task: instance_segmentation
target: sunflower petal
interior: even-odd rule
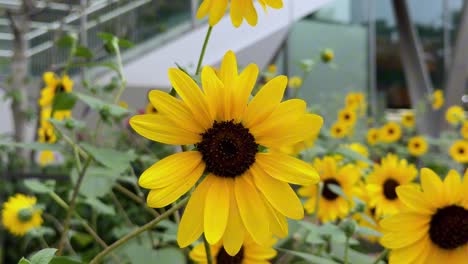
[[[237,121],[241,121],[241,118],[247,108],[247,104],[248,100],[257,80],[259,70],[256,64],[249,64],[238,77],[237,86],[233,88],[232,93],[233,97],[232,114],[232,118]]]
[[[428,214],[433,214],[435,209],[433,205],[425,199],[422,192],[412,186],[404,185],[405,186],[400,186],[396,188],[396,192],[399,199],[403,203],[408,207],[414,210],[419,213]]]
[[[421,183],[426,199],[431,202],[434,206],[438,207],[446,203],[445,199],[444,190],[444,186],[441,180],[438,175],[431,170],[424,167],[421,171]]]
[[[462,188],[462,183],[460,177],[460,176],[457,171],[453,170],[450,170],[444,180],[445,193],[449,203],[454,204],[459,202],[462,201],[463,197]]]
[[[234,181],[229,181],[228,185],[230,197],[229,217],[228,222],[223,238],[223,242],[226,252],[232,256],[236,255],[239,251],[243,244],[244,240],[245,233],[245,229],[242,222],[235,197],[234,188]]]
[[[207,194],[205,202],[204,224],[205,236],[207,240],[210,244],[214,244],[218,242],[222,237],[225,231],[227,225],[229,214],[229,202],[230,196],[229,189],[227,181],[232,179],[225,179],[211,174],[207,176],[207,180],[212,181],[211,186]]]
[[[243,15],[244,17],[251,26],[256,26],[258,20],[258,16],[255,8],[254,5],[253,1],[247,0],[241,0],[244,1]]]
[[[201,76],[202,85],[209,107],[211,116],[216,120],[216,115],[220,115],[220,113],[224,113],[224,104],[219,102],[219,98],[224,98],[224,85],[210,66],[207,66],[203,68]],[[225,119],[221,115],[220,118]]]

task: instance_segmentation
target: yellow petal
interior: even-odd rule
[[[238,27],[242,24],[243,18],[242,12],[243,14],[242,7],[242,0],[231,0],[230,11],[230,15],[232,23],[235,27]]]
[[[205,132],[202,126],[196,122],[192,113],[188,107],[181,101],[177,99],[169,94],[165,92],[157,90],[152,90],[149,94],[149,99],[153,105],[158,111],[160,113],[167,116],[171,120],[178,126],[195,133],[199,134]]]
[[[225,55],[222,61],[220,71],[220,78],[224,85],[224,98],[217,98],[224,103],[224,120],[232,120],[232,114],[233,102],[231,102],[232,98],[232,89],[237,86],[237,77],[238,73],[237,66],[237,61],[235,55],[232,51],[228,51]]]
[[[193,171],[192,173],[183,178],[181,178],[172,185],[159,189],[155,189],[151,190],[147,198],[147,202],[149,207],[155,208],[159,208],[164,207],[174,202],[192,188],[202,175],[205,168],[205,163],[200,163]]]
[[[171,155],[159,161],[143,172],[139,179],[139,185],[144,188],[151,189],[156,189],[165,187],[172,184],[177,181],[186,178],[189,174],[193,174],[195,169],[202,161],[202,155],[197,151],[188,151]],[[178,166],[182,164],[185,166]]]
[[[269,221],[270,231],[276,236],[280,238],[285,238],[288,234],[288,223],[286,217],[277,211],[266,201],[264,201],[265,206],[267,210],[267,214]],[[262,199],[266,200],[265,198]]]
[[[265,197],[277,211],[288,217],[296,220],[304,218],[304,212],[303,207],[299,199],[288,183],[283,182],[275,179],[265,173],[265,172],[255,164],[251,168],[251,172],[253,176],[255,184]]]
[[[284,92],[287,85],[287,77],[283,76],[277,76],[262,87],[249,104],[246,111],[246,115],[243,121],[244,125],[248,128],[253,127],[269,117],[276,108],[280,103],[284,95]]]
[[[216,0],[216,4],[215,2],[211,7],[209,20],[209,24],[212,26],[216,25],[221,19],[224,15],[225,15],[228,3],[228,0]]]
[[[207,129],[211,127],[213,123],[213,121],[205,96],[200,89],[193,79],[188,75],[179,69],[171,68],[169,71],[169,77],[170,81],[177,93],[182,99],[191,111],[194,117],[197,121],[203,128]]]
[[[400,186],[396,188],[396,192],[399,199],[403,203],[408,207],[414,210],[419,213],[428,214],[433,214],[436,208],[429,202],[425,198],[422,192],[413,187],[414,186],[405,185],[404,186]]]
[[[449,203],[454,204],[459,202],[463,200],[462,185],[460,177],[460,176],[457,171],[453,170],[450,170],[444,180],[445,193]]]
[[[232,112],[232,118],[239,122],[240,122],[243,115],[247,107],[247,103],[251,93],[255,85],[259,71],[258,67],[254,64],[249,64],[243,71],[238,78],[237,87],[234,87],[232,93],[233,97]]]
[[[438,175],[431,170],[424,167],[421,171],[421,183],[426,199],[431,202],[434,206],[438,207],[445,204],[444,186],[441,180]]]
[[[224,119],[224,104],[219,102],[219,98],[224,98],[224,86],[223,84],[214,71],[210,66],[203,67],[201,78],[203,89],[206,96],[207,102],[209,106],[211,116],[215,119],[218,114],[218,118]]]
[[[316,170],[309,164],[303,161],[287,155],[279,153],[257,153],[256,160],[261,168],[270,176],[276,179],[287,182],[300,185],[310,185],[319,182],[320,178]]]
[[[143,115],[139,115],[133,116],[130,120],[130,124],[135,131],[142,136],[147,138],[151,140],[167,144],[180,145],[188,145],[197,143],[201,141],[201,135],[189,131],[182,128],[177,127],[173,122],[166,117],[160,115],[154,114],[147,114]]]
[[[228,222],[223,238],[224,250],[225,248],[226,252],[232,256],[236,255],[239,251],[243,244],[244,240],[245,229],[242,222],[235,197],[234,188],[234,181],[229,181],[228,185],[230,197],[229,217]]]
[[[203,231],[203,223],[204,211],[206,196],[212,182],[205,179],[200,183],[192,194],[181,219],[177,236],[177,240],[180,247],[183,248],[191,244],[200,237]]]
[[[416,230],[419,230],[423,228],[428,227],[431,218],[426,215],[423,215],[415,213],[411,213],[400,213],[396,215],[388,217],[380,221],[380,226],[384,229],[391,230],[389,231],[396,230],[404,232],[406,231],[409,232]],[[402,223],[406,223],[403,226]]]
[[[267,214],[266,209],[255,187],[250,184],[245,178],[246,177],[251,176],[247,173],[243,175],[235,178],[235,193],[236,199],[239,209],[239,211],[242,221],[248,232],[257,243],[264,244],[271,236],[267,219]]]
[[[430,242],[425,239],[421,239],[412,245],[407,247],[402,248],[393,250],[391,251],[389,259],[390,263],[414,263],[417,259],[421,257],[421,255],[429,245]]]
[[[283,1],[281,0],[266,0],[267,5],[271,7],[276,9],[280,9],[283,8]]]
[[[254,6],[253,1],[249,0],[241,0],[244,1],[243,15],[244,17],[251,26],[256,26],[258,18],[256,10]]]
[[[205,205],[204,222],[205,237],[210,244],[214,244],[218,242],[222,237],[226,228],[228,220],[229,212],[229,203],[230,197],[228,185],[227,181],[231,180],[233,179],[226,179],[210,174],[206,178],[212,182],[212,183],[206,197]]]
[[[423,238],[423,237],[428,235],[428,227],[424,228],[423,228],[409,232],[405,232],[401,231],[398,232],[394,231],[386,233],[384,233],[380,240],[380,243],[384,246],[391,249],[396,249],[405,247],[410,245]]]
[[[207,15],[209,14],[210,9],[213,2],[213,0],[203,0],[203,1],[197,11],[196,17],[198,18],[196,19],[201,19]]]

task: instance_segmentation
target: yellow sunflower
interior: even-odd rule
[[[356,122],[356,113],[352,110],[348,108],[346,108],[341,110],[340,110],[338,114],[338,122],[342,123],[350,127],[354,125]]]
[[[261,151],[267,149],[277,149],[303,141],[311,134],[317,134],[323,122],[321,116],[306,113],[306,103],[302,100],[294,99],[281,102],[288,82],[286,76],[278,76],[263,86],[249,103],[249,98],[257,79],[258,67],[253,64],[246,67],[242,73],[238,74],[236,57],[230,50],[222,61],[219,79],[211,67],[204,67],[201,76],[202,90],[183,70],[169,69],[169,79],[182,100],[175,98],[164,92],[155,90],[149,93],[150,102],[159,110],[157,114],[133,116],[129,122],[134,130],[146,138],[166,144],[195,146],[194,150],[174,154],[159,161],[141,175],[139,183],[143,188],[151,189],[147,201],[150,207],[164,207],[174,202],[194,187],[205,172],[206,176],[195,189],[188,203],[180,223],[177,240],[180,246],[185,247],[191,244],[204,232],[207,241],[212,245],[223,240],[225,250],[232,256],[238,253],[244,241],[244,235],[248,234],[259,244],[264,244],[274,234],[282,237],[287,234],[286,216],[293,219],[301,219],[304,212],[300,201],[288,183],[307,185],[317,183],[320,178],[313,167],[305,162],[282,153]]]
[[[48,72],[44,73],[43,78],[45,84],[45,88],[41,90],[41,96],[39,100],[39,106],[44,107],[51,106],[53,101],[54,96],[58,93],[63,92],[68,93],[72,91],[73,87],[73,81],[68,77],[70,76],[65,75],[61,78],[57,77],[53,72]]]
[[[401,137],[402,131],[401,133],[401,128],[399,124],[395,122],[389,122],[386,124],[380,129],[379,134],[379,140],[380,140],[386,143],[392,143],[398,141]]]
[[[48,120],[52,118],[61,121],[63,120],[71,117],[71,112],[70,110],[66,110],[54,111],[53,117],[51,116],[52,114],[52,107],[42,107],[40,113],[40,126],[52,126],[52,124]]]
[[[454,160],[461,163],[468,163],[468,141],[462,140],[456,140],[452,145],[449,150],[449,153],[453,160]]]
[[[22,194],[17,194],[11,197],[3,204],[2,215],[2,223],[5,228],[12,234],[17,236],[21,236],[25,235],[28,231],[34,228],[40,227],[43,221],[41,215],[41,211],[36,208],[36,197],[29,197]]]
[[[57,140],[53,126],[49,123],[48,125],[41,126],[38,130],[38,141],[41,143],[47,143],[52,144],[56,142]]]
[[[316,158],[313,164],[319,173],[321,180],[323,183],[323,187],[319,202],[319,210],[317,214],[318,218],[323,222],[334,221],[334,220],[346,217],[352,207],[349,201],[332,191],[329,186],[332,185],[338,185],[350,200],[360,191],[356,185],[360,177],[360,172],[358,168],[351,164],[339,165],[335,159],[331,156],[327,156],[322,159]],[[317,185],[301,187],[297,192],[302,196],[308,198],[304,205],[305,208],[308,213],[313,213],[315,209],[317,193]]]
[[[235,27],[239,27],[242,23],[244,19],[252,26],[256,26],[258,18],[257,15],[253,0],[230,0],[230,13],[232,23]],[[204,17],[209,16],[208,21],[211,26],[213,26],[217,24],[225,14],[229,3],[229,0],[203,0],[198,10],[196,15],[198,19],[202,19]],[[259,0],[258,1],[266,12],[266,7],[270,7],[276,9],[281,9],[283,6],[283,0]]]
[[[405,205],[407,209],[403,212],[384,219],[380,223],[383,233],[380,243],[390,249],[389,263],[411,263],[438,264],[442,263],[459,264],[467,263],[468,257],[468,176],[466,172],[462,183],[459,175],[455,170],[451,170],[442,182],[438,175],[429,169],[423,168],[421,172],[421,182],[422,190],[402,186],[397,188],[398,197]]]
[[[402,114],[402,116],[401,121],[402,125],[408,128],[413,128],[415,124],[415,116],[413,112],[411,111],[407,111]]]
[[[352,143],[348,145],[345,145],[345,147],[358,153],[364,157],[367,158],[369,157],[369,152],[367,147],[359,143]],[[356,163],[356,165],[360,168],[364,169],[370,166],[369,165],[369,164],[363,161],[358,160]]]
[[[379,223],[380,217],[377,217],[375,211],[375,207],[371,207],[367,206],[369,203],[370,198],[368,193],[364,182],[359,182],[358,186],[359,186],[360,191],[357,196],[362,202],[366,205],[364,211],[360,213],[355,213],[352,218],[355,219],[360,226],[367,227],[380,232],[380,228]],[[366,239],[372,242],[377,242],[379,237],[372,235],[361,235]]]
[[[277,253],[272,247],[277,242],[273,238],[269,240],[267,244],[263,246],[255,243],[253,239],[249,237],[246,237],[245,241],[238,253],[234,256],[229,255],[223,247],[221,242],[211,246],[211,252],[213,259],[213,264],[261,264],[270,263],[269,260],[275,257]],[[189,255],[192,260],[196,263],[201,264],[208,264],[207,260],[205,248],[203,243],[200,243],[192,249]]]
[[[465,117],[464,109],[462,107],[458,106],[452,106],[450,107],[449,107],[446,113],[446,119],[449,123],[453,125],[457,125],[462,122],[464,121]]]
[[[151,102],[147,102],[149,103],[147,104],[145,110],[145,114],[154,114],[158,113],[157,109],[155,108]]]
[[[41,151],[39,154],[39,165],[43,167],[49,165],[54,162],[55,158],[54,152],[50,150],[44,150],[46,151]]]
[[[367,141],[369,145],[373,145],[377,143],[379,139],[379,129],[375,128],[370,128],[367,133]]]
[[[432,95],[431,98],[432,104],[432,108],[435,110],[437,110],[441,108],[444,104],[444,95],[442,90],[435,90]]]
[[[334,53],[332,49],[326,48],[328,49],[324,49],[321,53],[321,58],[322,62],[327,63],[333,60],[334,58]]]
[[[398,212],[402,209],[403,205],[396,195],[396,188],[401,185],[409,185],[416,178],[417,174],[416,167],[412,164],[410,164],[404,159],[399,160],[397,156],[389,153],[385,158],[382,159],[381,164],[375,164],[373,170],[366,180],[369,197],[369,207],[376,207],[376,216],[381,216],[394,214]]]
[[[410,138],[408,142],[408,150],[411,155],[418,157],[424,155],[428,150],[429,145],[428,144],[425,138],[421,136],[417,136]]]
[[[360,116],[362,116],[365,114],[367,103],[364,94],[359,92],[355,93],[351,92],[350,94],[349,92],[345,98],[345,102],[346,108],[348,108],[360,112]]]
[[[349,131],[349,127],[345,124],[341,122],[335,122],[337,123],[333,124],[330,130],[330,133],[333,138],[343,138],[348,135]]]
[[[465,139],[468,139],[468,122],[466,121],[465,121],[462,126],[460,130],[460,132],[461,136]]]
[[[300,88],[302,86],[303,82],[302,78],[298,76],[294,76],[290,78],[288,86],[291,88],[296,89],[296,88]]]

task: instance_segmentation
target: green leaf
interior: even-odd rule
[[[34,142],[30,143],[20,143],[12,142],[0,141],[0,146],[4,146],[27,149],[40,151],[45,150],[49,150],[56,151],[61,150],[60,145],[56,144],[50,144]]]
[[[31,257],[31,264],[49,264],[50,262],[53,258],[57,250],[58,249],[52,248],[45,248],[47,249],[43,249],[38,252]]]
[[[366,163],[370,165],[371,166],[374,164],[373,161],[372,161],[359,153],[353,150],[349,149],[345,147],[339,147],[336,151],[337,154],[340,154],[352,160],[353,161],[361,161]]]
[[[73,93],[62,92],[55,94],[54,99],[52,105],[52,114],[56,111],[71,110],[74,106],[76,102],[77,98],[76,97]]]
[[[90,235],[89,234],[75,231],[75,232],[72,233],[72,237],[71,238],[73,242],[73,243],[77,243],[80,247],[86,247],[91,244],[94,240],[94,238]]]
[[[382,234],[376,230],[373,229],[368,227],[360,226],[357,229],[356,233],[361,235],[368,236],[374,236],[378,237],[382,236]]]
[[[87,59],[92,59],[94,55],[93,54],[91,50],[86,47],[82,46],[78,46],[76,49],[75,54],[75,56],[80,57]]]
[[[117,180],[119,176],[119,172],[108,168],[98,167],[89,167],[86,174],[83,179],[81,189],[80,187],[79,193],[87,198],[94,198],[94,199],[103,197],[109,193]],[[77,170],[73,170],[71,174],[72,180],[75,184],[78,178],[78,174]]]
[[[78,98],[89,106],[89,107],[98,112],[102,110],[103,109],[108,109],[110,115],[114,116],[115,117],[121,117],[129,113],[130,112],[126,109],[118,105],[114,104],[107,103],[95,97],[80,93],[76,92],[78,93],[75,93]]]
[[[370,264],[374,262],[374,258],[366,254],[361,253],[353,249],[349,248],[348,255],[348,257],[349,263]],[[344,261],[344,245],[333,245],[331,254],[340,260]],[[381,263],[383,262],[378,262]]]
[[[126,170],[129,166],[130,162],[134,161],[137,157],[133,151],[123,152],[118,151],[114,149],[106,148],[97,148],[91,145],[86,143],[82,143],[81,145],[83,149],[87,152],[97,161],[103,165],[118,172],[122,172]]]
[[[344,198],[344,199],[349,201],[349,200],[346,194],[345,194],[340,186],[335,184],[328,184],[326,185],[328,189],[329,189],[336,194]]]
[[[31,264],[31,262],[23,257],[23,259],[22,257],[18,263],[19,264]]]
[[[279,251],[287,253],[301,258],[311,263],[330,264],[338,264],[338,263],[332,260],[314,255],[307,253],[300,252],[286,249],[278,248]]]
[[[26,179],[28,180],[24,180],[23,182],[26,188],[35,193],[42,194],[44,194],[55,191],[54,190],[55,184],[55,181],[51,180],[45,182],[37,180],[38,179]]]
[[[56,41],[57,46],[63,48],[71,48],[77,40],[77,38],[75,34],[67,34],[65,35]]]
[[[169,248],[163,248],[156,251],[156,257],[153,259],[157,259],[159,263],[178,263],[182,264],[186,263],[186,260],[184,255],[182,252],[179,248],[171,247],[167,247]]]
[[[100,32],[96,35],[103,40],[103,41],[108,42],[112,41],[113,38],[116,38],[113,34],[104,32]]]
[[[78,260],[73,259],[70,257],[59,256],[55,256],[50,263],[51,264],[82,264],[82,262]]]
[[[100,201],[99,199],[91,197],[89,197],[85,200],[85,204],[86,203],[89,205],[97,212],[104,215],[110,215],[112,216],[116,214],[114,208]]]
[[[132,42],[128,40],[119,38],[118,41],[118,42],[119,47],[126,48],[130,48],[134,46],[135,44]]]

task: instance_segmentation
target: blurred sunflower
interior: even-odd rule
[[[346,107],[345,108],[351,109],[357,112],[359,111],[360,113],[360,117],[364,115],[366,110],[367,104],[364,94],[359,92],[355,93],[350,93],[349,92],[345,98],[345,103]]]
[[[41,226],[43,221],[41,215],[41,210],[36,208],[36,197],[29,197],[22,194],[16,194],[15,196],[11,196],[3,205],[2,214],[2,223],[5,228],[11,233],[17,236],[23,236],[30,230]]]
[[[379,139],[379,129],[375,128],[370,128],[367,133],[367,140],[368,144],[373,145],[377,143]]]
[[[150,190],[147,200],[149,207],[164,207],[174,202],[193,187],[206,171],[206,176],[195,189],[187,205],[179,226],[178,242],[181,247],[189,246],[204,232],[207,241],[213,245],[223,239],[224,247],[231,257],[238,253],[244,241],[244,234],[249,234],[258,244],[263,244],[271,238],[271,232],[279,236],[273,226],[280,222],[282,226],[276,230],[287,230],[286,216],[293,219],[302,219],[304,212],[300,201],[288,183],[307,185],[317,183],[320,179],[315,169],[305,162],[282,153],[274,152],[261,152],[262,149],[279,149],[283,146],[293,145],[308,138],[310,134],[317,134],[323,122],[321,116],[306,113],[306,103],[302,100],[294,99],[281,102],[287,85],[287,76],[278,76],[262,87],[248,104],[249,97],[257,79],[258,67],[253,64],[246,67],[242,73],[238,74],[236,56],[229,50],[222,61],[219,78],[211,67],[204,67],[201,76],[203,91],[183,70],[169,69],[169,78],[181,100],[161,91],[154,90],[149,93],[150,102],[159,110],[157,114],[133,116],[129,122],[134,130],[148,139],[167,144],[196,146],[194,150],[174,154],[159,161],[141,175],[139,185]]]
[[[256,26],[258,18],[257,15],[253,0],[230,0],[230,14],[232,23],[235,27],[239,27],[242,23],[244,19],[252,26]],[[196,17],[201,20],[203,17],[208,16],[208,21],[211,26],[213,26],[217,24],[225,14],[228,7],[229,1],[227,0],[203,0],[197,12]],[[275,9],[281,9],[283,6],[283,0],[259,0],[259,2],[265,11],[268,6]]]
[[[375,207],[371,207],[367,206],[369,203],[370,198],[368,193],[364,182],[359,182],[358,186],[359,186],[360,191],[356,196],[366,205],[364,211],[353,214],[353,219],[356,220],[359,226],[367,227],[379,232],[381,231],[379,225],[380,217],[377,217],[375,213]],[[372,242],[377,242],[379,237],[374,235],[367,235],[361,234],[361,236],[368,240]]]
[[[270,64],[267,68],[268,73],[273,74],[277,73],[277,66],[274,64]]]
[[[321,58],[322,62],[327,63],[328,63],[334,59],[334,53],[332,49],[327,48],[321,51]]]
[[[452,106],[450,107],[449,107],[446,113],[446,119],[449,123],[453,125],[457,125],[462,122],[464,121],[465,117],[464,109],[462,107],[458,106]]]
[[[453,160],[454,160],[461,163],[468,163],[468,141],[462,140],[456,140],[452,145],[449,150],[449,153]]]
[[[409,128],[413,128],[415,124],[415,116],[413,112],[411,111],[407,111],[403,113],[402,116],[401,122],[403,126]]]
[[[438,89],[434,91],[431,97],[432,104],[432,108],[435,110],[437,110],[441,108],[444,104],[444,96],[443,91]]]
[[[428,144],[425,138],[421,136],[416,136],[411,138],[410,138],[408,142],[408,150],[411,155],[418,157],[424,155],[428,150]]]
[[[157,109],[155,108],[151,102],[148,102],[148,103],[145,109],[145,114],[154,114],[158,113]]]
[[[462,126],[460,130],[461,137],[462,136],[464,139],[468,139],[468,121],[465,121]]]
[[[37,132],[38,134],[38,141],[41,143],[47,143],[52,144],[56,142],[57,140],[53,126],[49,123],[48,125],[43,126],[39,128]]]
[[[412,164],[410,164],[404,159],[399,160],[397,156],[389,153],[385,158],[382,159],[381,164],[375,164],[374,169],[366,179],[368,195],[369,195],[369,207],[376,207],[376,216],[392,215],[400,211],[403,207],[403,205],[397,196],[396,189],[398,186],[411,184],[412,181],[416,178],[417,174],[416,167]]]
[[[380,241],[382,245],[390,249],[389,263],[441,263],[460,264],[467,263],[468,257],[468,176],[466,172],[462,183],[459,175],[455,170],[451,170],[442,182],[438,175],[429,169],[423,168],[421,172],[421,180],[422,190],[403,186],[397,188],[398,198],[408,207],[405,211],[382,220],[380,224],[383,231],[383,236]]]
[[[211,246],[211,252],[213,259],[213,264],[261,264],[270,263],[269,260],[273,259],[277,254],[276,250],[272,248],[276,241],[275,239],[272,239],[264,246],[255,243],[255,241],[251,239],[253,238],[247,237],[244,243],[238,253],[234,256],[229,255],[222,246],[221,242]],[[207,258],[205,248],[203,243],[200,243],[192,249],[189,255],[192,260],[196,263],[201,264],[207,264]]]
[[[49,150],[44,150],[39,153],[39,164],[41,167],[45,167],[45,166],[49,165],[55,161],[55,156],[53,151]]]
[[[303,81],[301,77],[297,76],[294,76],[290,78],[288,86],[291,88],[296,89],[301,87],[303,83]]]
[[[346,125],[349,127],[354,126],[354,125],[356,122],[356,113],[352,110],[350,108],[347,108],[340,110],[338,114],[338,122]]]
[[[330,133],[333,138],[344,138],[349,132],[349,128],[346,124],[339,122],[335,122],[337,123],[333,124],[330,130]]]
[[[359,143],[352,143],[344,146],[349,149],[354,151],[364,157],[367,158],[369,157],[369,152],[367,147]],[[369,165],[369,164],[363,161],[359,160],[357,162],[356,160],[356,165],[360,168],[364,169],[370,166]]]
[[[380,140],[387,143],[392,143],[397,141],[401,138],[401,134],[402,134],[400,125],[395,122],[389,122],[386,124],[380,129],[379,134],[379,140]]]
[[[68,75],[65,75],[61,78],[57,77],[53,72],[47,72],[43,74],[43,79],[46,86],[41,91],[41,95],[39,101],[39,105],[42,107],[48,107],[52,106],[53,100],[56,94],[63,92],[68,93],[72,91],[73,87],[73,82]]]
[[[319,202],[319,210],[316,216],[323,222],[334,221],[334,220],[346,217],[351,209],[351,205],[349,201],[335,193],[329,185],[336,185],[341,188],[348,198],[351,199],[360,191],[356,185],[360,177],[360,172],[358,168],[351,164],[347,164],[343,166],[338,164],[334,157],[327,156],[322,159],[316,158],[314,161],[313,165],[319,173],[323,186]],[[302,196],[308,198],[304,205],[304,207],[308,213],[314,213],[315,209],[317,193],[317,185],[303,186],[297,192]]]

